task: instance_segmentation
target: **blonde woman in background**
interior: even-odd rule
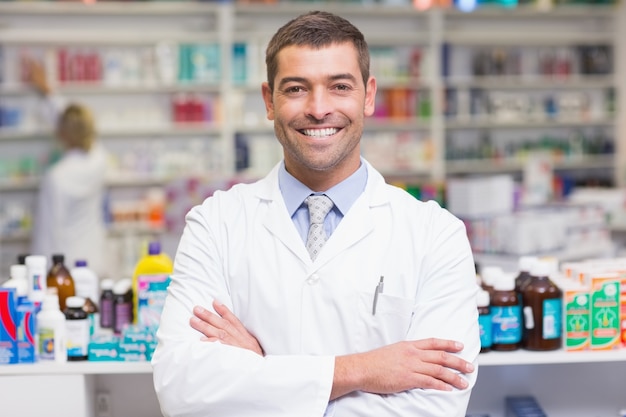
[[[49,260],[53,253],[65,254],[66,266],[71,267],[77,259],[87,260],[89,267],[101,277],[105,271],[104,259],[105,255],[106,235],[104,216],[106,153],[98,142],[94,117],[88,108],[80,104],[68,104],[58,116],[55,133],[62,149],[62,154],[59,160],[52,165],[42,177],[33,228],[32,253],[47,256]],[[41,66],[33,65],[31,77],[33,84],[46,99],[51,108],[56,107]]]

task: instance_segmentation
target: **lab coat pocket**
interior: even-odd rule
[[[374,312],[374,293],[359,292],[357,313],[358,315],[355,332],[357,347],[359,351],[373,349],[381,346],[400,341],[405,340],[411,323],[413,303],[412,299],[382,293],[378,294],[376,302],[375,315]]]

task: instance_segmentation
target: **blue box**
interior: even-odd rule
[[[19,362],[18,347],[18,331],[19,319],[16,307],[16,292],[15,288],[0,288],[0,365],[9,364],[15,364]]]
[[[530,396],[510,396],[505,398],[505,417],[547,417],[547,416],[534,397]]]

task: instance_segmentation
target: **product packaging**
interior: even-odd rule
[[[0,288],[0,365],[9,364],[14,364],[18,363],[18,339],[17,335],[18,321],[18,314],[16,310],[16,297],[14,288]]]
[[[591,304],[590,308],[591,314],[591,336],[590,345],[592,350],[611,350],[619,347],[621,338],[620,331],[620,293],[621,276],[617,273],[606,273],[591,276]]]
[[[139,260],[135,268],[133,279],[134,309],[135,324],[149,328],[154,328],[158,327],[162,310],[170,280],[170,276],[173,271],[173,265],[172,261],[167,254],[161,252],[161,247],[159,242],[150,242],[147,254]]]

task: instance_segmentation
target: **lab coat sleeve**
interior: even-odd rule
[[[445,210],[436,210],[430,211],[432,227],[426,232],[425,238],[428,243],[427,252],[424,257],[414,306],[412,323],[407,335],[407,340],[419,340],[433,337],[460,341],[465,345],[459,356],[475,365],[475,371],[463,376],[469,383],[469,388],[463,390],[443,391],[428,389],[416,389],[393,395],[379,395],[360,393],[355,401],[348,397],[340,400],[346,416],[380,416],[461,417],[465,416],[469,402],[471,391],[476,381],[480,346],[476,300],[477,287],[473,257],[463,223]]]
[[[222,269],[222,248],[217,244],[215,222],[206,222],[212,215],[210,210],[196,207],[188,214],[186,227],[181,238],[175,259],[175,268],[169,288],[157,334],[158,346],[152,359],[154,385],[164,416],[277,417],[322,417],[327,406],[333,379],[334,361],[333,356],[270,355],[263,357],[251,351],[215,342],[202,341],[200,334],[189,326],[193,306],[200,305],[210,309],[214,298],[232,309],[227,282]]]

